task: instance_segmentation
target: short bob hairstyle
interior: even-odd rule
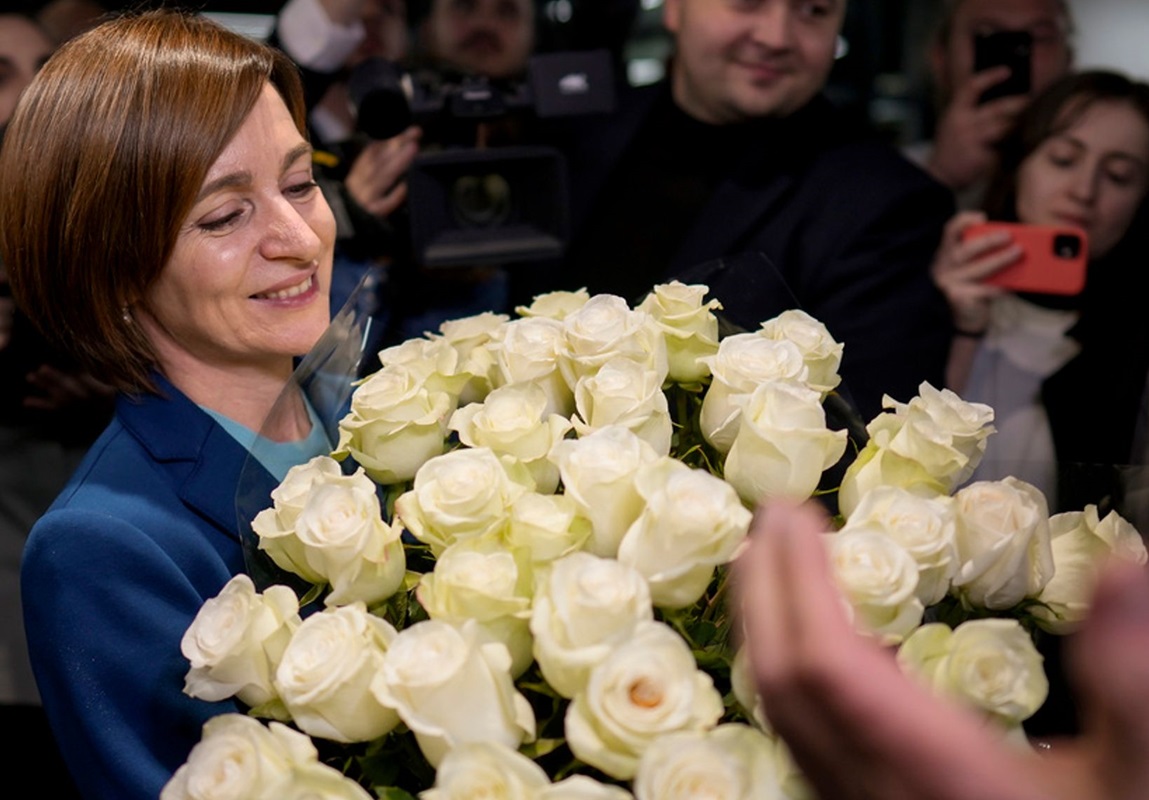
[[[201,17],[184,12],[156,11],[115,18],[66,43],[48,61],[22,97],[6,133],[0,155],[0,260],[5,264],[16,302],[48,338],[60,345],[96,375],[128,394],[155,389],[151,374],[158,366],[150,342],[131,320],[130,307],[146,294],[171,257],[181,225],[191,210],[208,170],[241,126],[268,82],[279,91],[301,134],[307,138],[303,97],[297,68],[285,55]]]

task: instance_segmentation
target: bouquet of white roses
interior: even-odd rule
[[[438,333],[381,352],[382,368],[357,385],[332,454],[293,468],[252,524],[263,551],[281,568],[315,587],[305,596],[238,576],[204,607],[184,637],[188,694],[210,701],[234,696],[270,727],[241,716],[216,718],[163,798],[284,797],[473,797],[606,798],[804,796],[803,780],[769,730],[741,656],[733,651],[725,572],[746,537],[753,505],[769,497],[809,498],[848,451],[847,432],[829,427],[823,402],[836,387],[843,349],[816,319],[791,310],[751,331],[718,339],[717,302],[705,300],[706,286],[660,285],[635,309],[616,297],[579,292],[542,295],[515,320],[489,313],[444,324]],[[1144,562],[1140,536],[1115,514],[1099,519],[1095,509],[1050,517],[1038,490],[1015,479],[965,486],[991,435],[992,411],[923,384],[920,395],[872,420],[840,484],[840,530],[826,537],[835,573],[860,628],[899,648],[899,661],[938,688],[1015,727],[1045,698],[1045,677],[1027,625],[1062,632],[1082,618],[1096,564],[1111,550]]]

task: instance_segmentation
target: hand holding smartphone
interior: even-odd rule
[[[1031,87],[1032,36],[1027,30],[1004,30],[974,37],[974,71],[978,72],[1001,66],[1009,67],[1010,73],[1007,78],[984,91],[977,100],[979,105],[1001,97],[1027,94]]]
[[[1022,251],[1021,258],[984,279],[986,283],[1017,291],[1063,295],[1075,295],[1081,292],[1085,285],[1088,256],[1088,245],[1085,231],[1072,226],[1040,225],[998,222],[985,222],[969,226],[961,235],[966,239],[998,231],[1007,231]]]

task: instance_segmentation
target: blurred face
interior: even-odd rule
[[[837,36],[845,14],[845,0],[666,0],[664,20],[667,28],[676,36],[676,53],[672,77],[672,91],[677,104],[695,119],[714,124],[727,124],[757,118],[787,116],[802,107],[823,88],[833,64]]]
[[[524,71],[534,45],[534,27],[532,0],[434,0],[429,18],[425,23],[424,32],[428,52],[433,58],[461,71],[496,78],[512,77]]]
[[[247,119],[208,172],[200,194],[179,232],[173,255],[145,297],[133,307],[133,314],[154,346],[160,366],[180,386],[179,377],[201,378],[221,370],[290,371],[292,357],[307,352],[326,328],[335,226],[331,211],[312,179],[311,149],[300,134],[279,94],[268,84]]]
[[[1031,70],[1032,94],[1036,94],[1068,71],[1072,60],[1068,39],[1068,23],[1059,0],[964,0],[955,11],[949,38],[935,54],[934,63],[935,77],[946,96],[972,75],[974,67],[974,37],[1003,31],[1028,31],[1033,37]]]
[[[33,23],[19,16],[0,14],[0,128],[7,124],[15,108],[19,96],[51,53],[52,47],[46,35]]]
[[[1045,140],[1022,164],[1018,176],[1017,215],[1022,222],[1038,224],[1071,224],[1084,228],[1089,237],[1090,258],[1097,258],[1106,255],[1126,232],[1149,187],[1149,121],[1128,104],[1115,101],[1095,101],[1066,130]]]
[[[400,61],[406,57],[408,46],[406,7],[404,0],[365,0],[361,14],[366,37],[348,61],[352,66],[368,58],[377,57],[392,61]]]

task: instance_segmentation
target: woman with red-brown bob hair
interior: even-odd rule
[[[257,439],[269,489],[291,464],[330,447],[304,398],[288,396],[288,413],[257,435],[291,376],[295,357],[307,352],[327,327],[334,217],[313,181],[300,87],[294,66],[277,52],[192,14],[151,12],[114,19],[67,43],[48,62],[21,98],[0,151],[0,252],[17,302],[42,330],[120,391],[115,418],[28,540],[22,568],[23,603],[32,662],[46,711],[77,785],[88,798],[154,798],[197,740],[203,720],[225,709],[181,694],[187,664],[180,655],[180,639],[202,603],[245,567],[234,501],[238,476]]]

